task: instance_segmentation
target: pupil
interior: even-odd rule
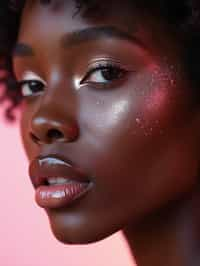
[[[107,80],[112,80],[118,78],[120,78],[121,70],[120,70],[116,68],[106,68],[108,69],[103,69],[102,72],[103,77]]]
[[[42,89],[43,85],[43,84],[38,82],[32,81],[30,84],[31,90],[34,92],[36,92]]]

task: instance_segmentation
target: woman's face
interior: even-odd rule
[[[189,192],[195,183],[198,165],[198,113],[192,102],[192,93],[181,67],[181,49],[163,25],[129,6],[127,0],[122,7],[119,1],[109,1],[104,8],[99,6],[97,15],[94,10],[84,14],[80,13],[74,16],[75,6],[74,1],[62,1],[54,5],[42,5],[37,1],[27,1],[22,17],[18,40],[21,46],[15,49],[13,60],[14,70],[18,81],[36,79],[38,86],[23,86],[23,92],[25,96],[22,104],[21,133],[25,150],[30,162],[38,156],[54,155],[66,158],[76,167],[86,174],[93,185],[89,192],[78,200],[61,208],[45,208],[49,218],[52,230],[57,239],[65,243],[88,243],[102,239],[129,225],[133,226],[144,220],[148,223],[148,215],[156,212],[168,204]]]

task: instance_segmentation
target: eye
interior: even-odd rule
[[[26,80],[28,81],[23,81],[19,82],[19,85],[21,89],[21,93],[23,97],[31,96],[39,93],[44,89],[44,84],[37,80],[28,80],[30,81]]]
[[[99,64],[95,67],[91,68],[81,82],[81,84],[86,83],[93,83],[101,85],[101,84],[104,85],[109,84],[113,82],[123,78],[127,73],[128,71],[124,69],[117,65],[110,63],[106,63],[102,64],[103,63]]]
[[[32,72],[25,72],[25,73],[22,80],[18,82],[18,87],[19,87],[21,91],[21,95],[24,97],[33,96],[40,94],[44,89],[46,85],[46,82],[44,81],[38,76]]]

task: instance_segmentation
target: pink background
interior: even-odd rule
[[[1,205],[0,234],[0,266],[64,266],[113,266],[134,266],[129,252],[128,247],[120,232],[111,236],[105,240],[92,244],[82,246],[76,245],[71,246],[62,244],[55,239],[50,229],[48,218],[43,209],[39,208],[34,201],[34,192],[27,173],[28,165],[26,157],[23,151],[19,133],[18,124],[12,125],[6,125],[2,115],[2,111],[0,107],[0,155],[1,173],[0,171],[1,187],[0,199]]]

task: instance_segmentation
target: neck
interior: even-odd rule
[[[198,192],[186,199],[174,203],[157,213],[153,215],[144,222],[140,222],[138,226],[134,225],[127,226],[123,231],[124,235],[128,242],[130,250],[134,257],[138,266],[195,266],[200,265],[200,193]]]

